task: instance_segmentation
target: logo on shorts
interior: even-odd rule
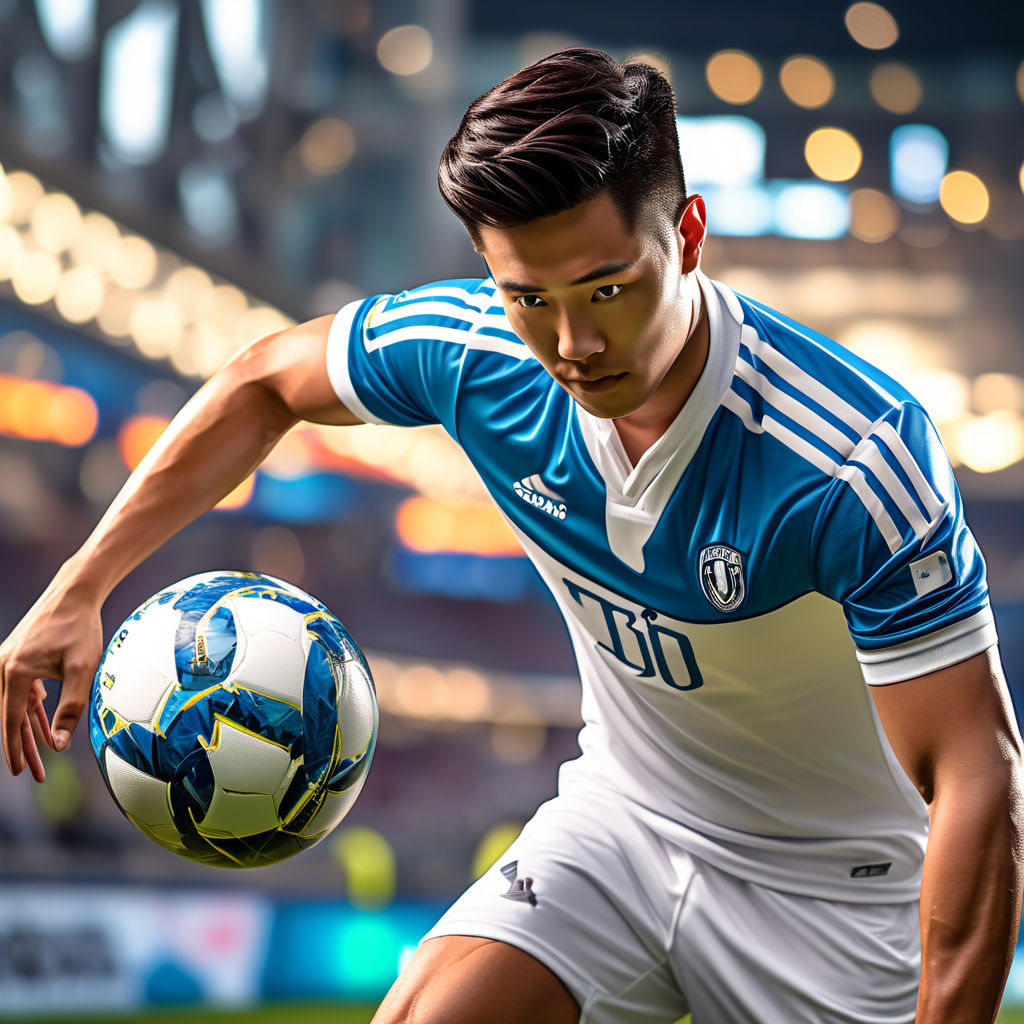
[[[536,896],[532,889],[533,878],[528,877],[518,878],[518,861],[513,861],[499,869],[510,884],[508,891],[502,894],[506,898],[513,900],[527,902],[534,906],[538,903]]]
[[[857,866],[851,869],[851,877],[855,878],[876,877],[887,875],[892,865],[891,862],[880,863]]]
[[[699,573],[702,590],[711,604],[720,612],[731,612],[737,609],[745,598],[745,583],[742,554],[730,547],[718,543],[704,548],[700,553]]]

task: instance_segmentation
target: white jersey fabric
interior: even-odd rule
[[[560,769],[559,792],[596,781],[625,798],[650,830],[737,878],[809,897],[859,902],[901,903],[917,898],[927,827],[926,806],[895,760],[865,686],[895,683],[959,662],[996,643],[981,554],[966,524],[954,478],[934,427],[919,404],[895,382],[821,335],[700,275],[711,327],[708,360],[696,388],[665,435],[632,467],[611,423],[588,415],[545,371],[512,330],[491,280],[450,281],[348,305],[334,319],[328,346],[328,374],[341,400],[364,421],[408,425],[441,423],[464,448],[547,584],[567,624],[582,682],[582,756]]]

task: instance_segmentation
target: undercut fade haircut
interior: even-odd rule
[[[511,76],[472,103],[442,155],[437,178],[443,199],[464,224],[477,248],[480,244],[479,226],[513,227],[562,212],[606,190],[631,231],[652,206],[676,223],[687,201],[677,133],[675,99],[669,82],[657,69],[642,63],[619,63],[601,50],[572,46],[553,53]]]

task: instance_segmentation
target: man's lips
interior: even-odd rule
[[[627,376],[627,372],[615,373],[589,378],[571,378],[565,382],[571,386],[576,387],[587,393],[596,393],[613,388],[617,384]]]

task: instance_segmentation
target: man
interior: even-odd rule
[[[63,750],[82,710],[101,648],[99,608],[113,585],[168,537],[227,493],[296,421],[442,423],[464,447],[554,594],[568,625],[583,680],[582,757],[562,767],[557,798],[542,807],[507,854],[460,898],[422,945],[377,1014],[380,1022],[668,1022],[692,1011],[696,1024],[992,1022],[1015,944],[1021,883],[1020,741],[1001,675],[981,556],[967,527],[949,466],[928,416],[898,385],[821,336],[701,275],[705,204],[684,191],[670,86],[654,69],[573,47],[528,67],[473,103],[441,160],[441,191],[486,259],[491,279],[438,284],[370,300],[257,342],[234,358],[189,403],[0,651],[7,764],[42,777],[36,738],[48,739],[41,679],[64,679],[52,740]],[[854,646],[837,647],[819,630],[824,597],[840,605]],[[845,672],[855,652],[868,687]]]

